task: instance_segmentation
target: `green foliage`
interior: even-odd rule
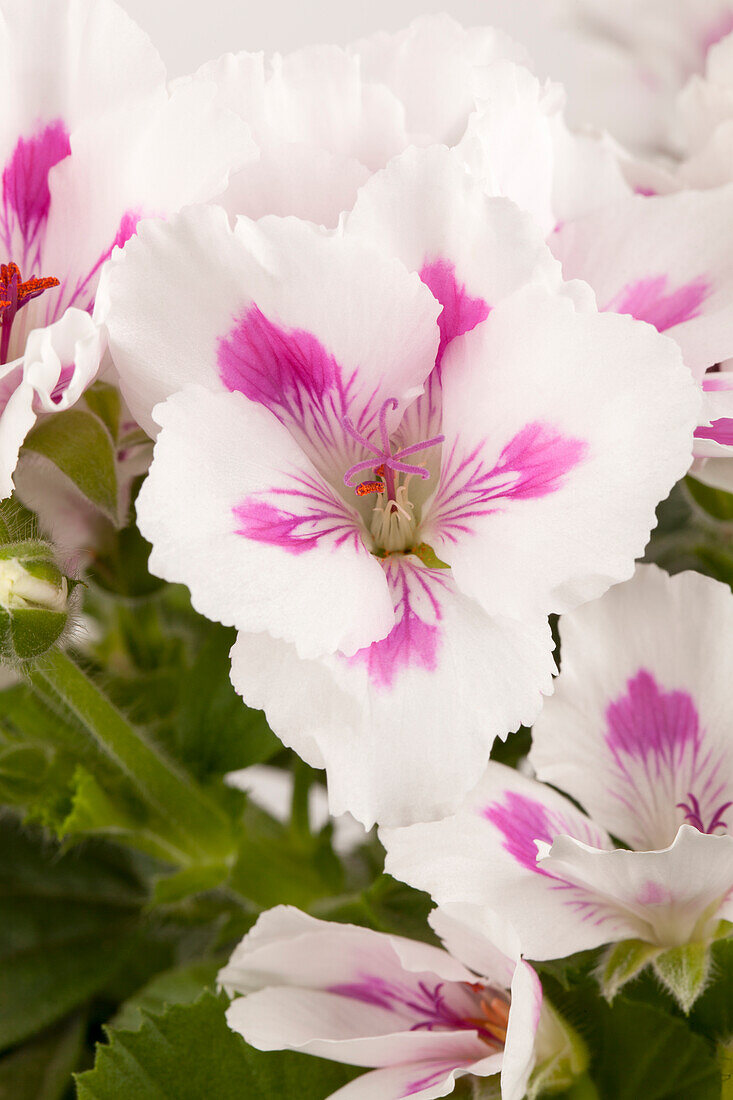
[[[131,863],[120,849],[90,846],[83,852],[60,853],[37,831],[27,834],[10,816],[0,817],[0,991],[0,1051],[23,1041],[80,1006],[103,987],[113,973],[124,965],[144,898],[144,886]]]
[[[37,1035],[32,1039],[0,1060],[0,1100],[61,1100],[68,1092],[71,1075],[77,1067],[82,1052],[85,1034],[85,1016],[78,1012],[55,1026]]]
[[[598,986],[591,980],[582,981],[566,990],[549,978],[543,983],[554,1005],[587,1043],[592,1057],[588,1073],[594,1083],[600,1100],[702,1100],[720,1100],[721,1076],[713,1045],[708,1039],[692,1031],[683,1019],[656,1006],[619,995],[610,1006],[598,995]]]
[[[119,524],[120,516],[115,443],[105,422],[92,412],[76,407],[52,416],[41,419],[25,439],[24,449],[46,462],[53,464],[78,491],[87,500],[114,524]]]
[[[161,1015],[153,1016],[143,1011],[143,1023],[138,1031],[110,1029],[108,1045],[98,1047],[95,1069],[78,1077],[78,1100],[119,1100],[123,1097],[133,1097],[137,1100],[200,1100],[203,1096],[217,1100],[273,1100],[277,1097],[296,1097],[300,1100],[322,1100],[354,1077],[358,1070],[294,1053],[263,1053],[248,1047],[240,1037],[228,1029],[224,1018],[225,999],[205,992],[194,1004],[172,1006]]]

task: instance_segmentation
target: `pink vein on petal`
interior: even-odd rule
[[[640,279],[626,285],[603,307],[604,311],[629,315],[652,324],[660,333],[700,316],[703,304],[711,292],[711,284],[705,279],[700,277],[675,289],[668,289],[668,275],[662,275]]]

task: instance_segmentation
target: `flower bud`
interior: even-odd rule
[[[38,539],[0,545],[0,657],[5,663],[17,666],[44,654],[58,641],[67,625],[69,594],[74,585],[61,571],[53,560],[53,552],[49,544]]]

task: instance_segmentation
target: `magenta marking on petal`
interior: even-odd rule
[[[233,510],[239,524],[236,533],[258,542],[280,547],[295,555],[312,550],[317,544],[321,536],[302,529],[311,523],[308,516],[299,516],[279,509],[266,501],[250,498],[236,506]]]
[[[637,895],[636,900],[639,905],[646,906],[653,906],[668,905],[675,900],[672,892],[661,884],[652,880],[648,880],[641,887]]]
[[[673,762],[689,745],[698,746],[700,739],[698,714],[691,695],[682,691],[666,691],[659,686],[650,672],[642,669],[627,684],[627,693],[607,706],[606,713],[607,728],[606,742],[614,754],[622,753],[636,758],[657,757],[660,761]]]
[[[451,1063],[442,1064],[439,1068],[424,1076],[409,1082],[406,1087],[405,1091],[400,1094],[400,1100],[404,1100],[419,1093],[430,1086],[440,1084],[447,1074],[453,1070],[459,1068],[463,1063]]]
[[[515,792],[506,791],[503,796],[503,802],[492,802],[481,810],[482,816],[498,829],[504,837],[504,848],[515,860],[528,870],[542,874],[547,874],[537,863],[537,847],[535,841],[541,841],[551,845],[556,836],[562,831],[542,803]]]
[[[365,664],[370,679],[377,688],[391,690],[399,673],[411,669],[422,669],[431,673],[437,668],[438,656],[442,636],[440,604],[431,586],[444,584],[443,578],[432,576],[429,582],[419,569],[411,569],[412,587],[404,566],[386,558],[385,570],[394,601],[396,623],[386,638],[360,650],[348,660],[350,665]],[[419,609],[415,606],[418,601],[423,606]]]
[[[45,125],[32,137],[19,139],[9,160],[4,169],[2,179],[3,200],[2,211],[2,233],[8,254],[6,259],[14,259],[22,265],[38,262],[37,239],[47,219],[50,207],[49,172],[58,163],[70,154],[69,134],[62,120],[55,120]],[[22,237],[26,255],[11,256],[13,230],[17,227]],[[34,245],[34,254],[29,254]]]
[[[713,289],[709,282],[701,277],[674,290],[667,290],[668,275],[640,279],[625,286],[603,307],[604,311],[629,315],[653,325],[660,333],[697,317],[702,313],[701,307]]]
[[[439,491],[434,504],[434,519],[444,536],[454,541],[463,534],[472,533],[471,520],[496,512],[499,500],[525,500],[543,497],[561,488],[565,476],[584,459],[588,447],[584,441],[563,435],[551,426],[540,422],[532,422],[519,431],[504,447],[495,466],[487,468],[482,456],[485,444],[483,440],[468,456],[458,459],[457,440],[444,462]]]
[[[68,386],[74,375],[75,371],[75,365],[73,364],[63,365],[60,371],[58,380],[50,396],[52,401],[56,404],[60,403]]]
[[[698,427],[694,433],[695,438],[712,440],[722,445],[729,446],[733,446],[733,419],[729,418],[720,418],[714,421],[710,425]]]
[[[440,339],[435,368],[439,368],[447,345],[456,337],[470,331],[487,318],[491,308],[482,298],[469,296],[465,286],[459,283],[456,277],[454,265],[443,258],[424,264],[420,271],[420,277],[443,308],[438,320]]]
[[[357,519],[342,503],[336,500],[329,488],[308,474],[292,476],[292,489],[273,489],[247,497],[232,509],[237,522],[236,533],[251,540],[277,547],[297,555],[315,548],[322,538],[328,538],[335,549],[349,542],[354,549],[367,552],[360,537]],[[291,507],[296,500],[301,511],[295,512],[286,507],[280,508],[273,501],[282,498]]]
[[[357,981],[337,984],[327,987],[326,992],[397,1014],[408,1024],[410,1031],[464,1031],[477,1032],[482,1039],[496,1048],[502,1047],[509,1013],[509,1002],[504,991],[481,982],[472,983],[418,980],[414,986],[390,981],[375,974],[362,974]]]
[[[502,451],[494,472],[500,475],[510,473],[518,475],[505,495],[515,499],[526,499],[542,497],[555,490],[563,477],[580,462],[586,451],[586,445],[583,441],[563,436],[542,423],[537,422],[529,424],[512,438]]]
[[[71,306],[92,312],[99,275],[103,266],[110,257],[115,246],[123,247],[134,234],[138,223],[143,215],[140,208],[123,213],[113,239],[110,244],[99,257],[88,272],[79,278],[75,284],[63,283],[60,294],[46,315],[45,323],[49,324],[56,319]]]
[[[312,334],[303,330],[288,330],[270,321],[255,304],[251,304],[244,312],[228,335],[219,340],[217,356],[220,377],[229,390],[242,392],[246,397],[275,411],[295,405],[302,412],[303,403],[308,400],[320,402],[325,392],[333,387],[338,373],[338,367],[334,358]]]

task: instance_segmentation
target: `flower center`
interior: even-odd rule
[[[729,801],[722,804],[716,809],[711,818],[707,827],[705,826],[699,801],[694,794],[688,792],[686,802],[677,803],[677,808],[685,810],[685,821],[703,833],[712,834],[718,829],[722,829],[725,834],[728,828],[727,822],[723,818],[723,814],[733,805],[733,801]]]
[[[372,512],[371,531],[378,548],[388,553],[404,551],[413,548],[416,543],[417,522],[414,515],[414,505],[409,501],[408,488],[410,480],[414,475],[424,480],[429,479],[430,473],[426,467],[405,462],[407,457],[442,443],[445,436],[440,435],[415,443],[393,453],[386,420],[389,409],[397,409],[398,401],[392,397],[382,404],[379,415],[379,429],[381,440],[381,448],[358,431],[347,416],[342,421],[344,429],[374,457],[353,464],[344,476],[344,484],[353,488],[358,496],[377,495],[377,501]],[[374,480],[366,480],[354,485],[352,480],[355,475],[371,469],[375,476]]]
[[[32,276],[24,282],[17,264],[10,262],[0,265],[0,364],[7,363],[12,325],[18,311],[30,301],[39,296],[46,290],[59,285],[59,280],[53,277],[39,278]]]
[[[411,1031],[476,1030],[482,1040],[495,1048],[501,1048],[505,1043],[508,1025],[510,1006],[510,1000],[501,993],[481,983],[461,983],[469,992],[470,1008],[463,999],[456,1000],[452,990],[456,988],[450,983],[439,982],[432,990],[426,983],[420,982],[418,998],[405,1003],[424,1018],[411,1026]]]

